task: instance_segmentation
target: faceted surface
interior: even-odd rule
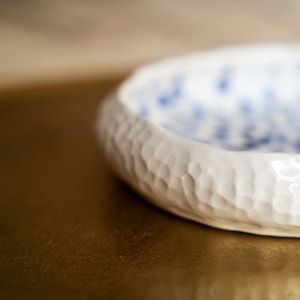
[[[136,190],[146,197],[151,202],[168,211],[183,217],[215,227],[231,230],[244,231],[259,234],[287,236],[300,236],[300,211],[293,207],[299,207],[299,193],[293,192],[292,188],[298,191],[299,185],[297,176],[299,165],[293,154],[243,152],[229,151],[223,150],[175,135],[146,119],[134,113],[115,96],[112,96],[101,108],[97,126],[99,137],[103,145],[108,159],[118,174]]]

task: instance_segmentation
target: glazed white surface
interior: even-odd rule
[[[238,63],[245,61],[245,57],[258,63],[263,63],[270,58],[282,58],[281,63],[293,64],[300,50],[297,45],[253,46],[220,50],[174,59],[144,67],[139,70],[120,87],[101,107],[97,125],[97,129],[108,159],[118,174],[136,190],[157,206],[182,217],[219,228],[267,235],[286,236],[300,236],[300,154],[268,152],[263,149],[254,149],[250,151],[234,151],[226,149],[217,144],[207,144],[172,132],[162,127],[159,121],[161,116],[156,118],[143,117],[139,112],[139,105],[146,95],[137,87],[146,86],[154,77],[167,78],[182,68],[188,71],[212,65],[216,67],[225,62]]]

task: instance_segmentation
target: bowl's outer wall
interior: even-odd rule
[[[182,217],[219,228],[268,235],[300,237],[300,155],[283,153],[265,153],[253,151],[229,151],[180,136],[170,132],[146,118],[138,114],[134,109],[126,91],[130,85],[145,82],[152,76],[162,71],[169,73],[176,69],[176,59],[142,68],[126,81],[116,93],[112,95],[101,105],[97,125],[97,131],[107,157],[117,174],[136,190],[157,206]],[[235,52],[229,49],[223,52],[225,58],[227,53],[231,58]],[[300,53],[300,47],[295,45],[291,47],[294,53]],[[289,48],[281,45],[277,50],[281,53]],[[186,60],[194,60],[192,55]],[[269,47],[263,50],[266,54]],[[214,55],[207,55],[212,59]],[[260,45],[257,50],[263,49]],[[252,47],[251,51],[257,49]]]
[[[300,160],[293,155],[271,153],[239,152],[230,152],[177,136],[152,123],[148,120],[135,114],[113,95],[102,105],[97,125],[99,136],[105,150],[107,158],[119,176],[154,204],[177,215],[202,223],[219,228],[269,235],[290,236],[300,236],[299,193],[300,189],[299,178]]]

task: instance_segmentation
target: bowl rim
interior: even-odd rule
[[[179,144],[186,144],[188,141],[191,147],[196,147],[200,146],[234,155],[255,155],[265,159],[276,159],[283,160],[291,158],[300,158],[300,153],[296,153],[265,151],[259,150],[254,148],[249,150],[230,150],[214,144],[208,144],[171,131],[163,127],[158,123],[140,114],[130,105],[131,101],[129,94],[130,90],[135,86],[148,81],[157,75],[157,73],[171,74],[181,66],[190,63],[196,59],[202,63],[210,64],[213,60],[216,64],[219,60],[223,61],[226,59],[235,59],[242,54],[242,56],[250,52],[268,52],[271,50],[276,50],[275,55],[288,51],[288,52],[299,53],[299,59],[300,57],[300,43],[296,42],[292,42],[288,43],[269,43],[247,44],[236,46],[231,46],[215,48],[210,50],[204,50],[187,54],[175,56],[146,64],[133,71],[125,81],[123,81],[115,93],[115,98],[117,102],[125,108],[128,112],[136,117],[141,118],[154,130],[161,131],[161,134],[166,135],[175,140]],[[293,60],[289,55],[284,58],[288,61]],[[216,58],[220,59],[216,61]]]

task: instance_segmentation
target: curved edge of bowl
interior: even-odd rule
[[[99,139],[104,148],[108,160],[118,175],[137,191],[155,205],[176,215],[217,228],[265,235],[289,237],[300,237],[300,176],[294,176],[300,173],[300,154],[266,153],[251,151],[230,151],[189,139],[172,133],[140,115],[131,108],[129,104],[130,100],[125,92],[128,85],[138,80],[145,80],[154,74],[162,64],[170,71],[176,58],[138,69],[129,79],[124,82],[114,94],[107,98],[101,106],[98,117],[96,127]],[[235,52],[235,48],[226,50]],[[291,45],[300,49],[298,45]]]
[[[135,114],[113,94],[101,106],[97,123],[98,136],[103,146],[108,160],[117,174],[138,192],[155,205],[176,215],[217,228],[265,235],[299,237],[300,215],[290,213],[293,201],[282,202],[283,191],[289,192],[291,182],[279,180],[273,165],[274,162],[283,164],[291,159],[289,155],[273,153],[269,155],[265,153],[239,152],[232,152],[207,145],[173,134],[142,117]],[[291,194],[287,194],[284,198],[293,198]]]

